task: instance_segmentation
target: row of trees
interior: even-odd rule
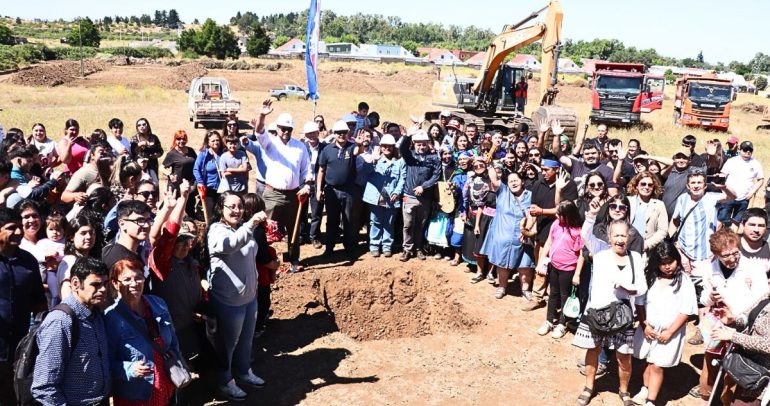
[[[170,10],[155,10],[153,18],[148,14],[143,14],[139,16],[122,17],[120,16],[106,16],[101,19],[101,24],[105,30],[109,31],[110,27],[113,23],[118,24],[122,23],[131,24],[139,26],[149,26],[154,25],[160,27],[177,28],[182,22],[178,13],[174,8]]]
[[[218,59],[233,58],[238,58],[241,53],[236,37],[228,26],[217,26],[213,20],[207,19],[199,30],[191,29],[183,31],[178,42],[178,48],[183,51],[190,51],[200,55],[204,55]],[[247,53],[252,56],[259,56],[267,53],[270,48],[271,42],[266,32],[259,22],[255,21],[240,31],[249,36],[246,45]]]

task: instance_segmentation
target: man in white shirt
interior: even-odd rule
[[[746,264],[752,269],[759,269],[767,275],[770,275],[770,245],[766,239],[767,229],[767,213],[763,208],[754,208],[747,209],[743,217],[740,247],[742,264]]]
[[[718,221],[727,227],[737,228],[737,225],[741,223],[743,215],[748,207],[750,200],[762,186],[764,178],[762,167],[758,160],[753,158],[754,147],[751,141],[745,141],[740,144],[740,154],[727,160],[724,165],[721,172],[726,178],[725,185],[737,195],[734,200],[720,204],[718,214]]]
[[[251,121],[257,141],[253,142],[246,137],[240,138],[246,149],[256,155],[259,149],[266,168],[265,177],[265,190],[263,196],[266,207],[265,212],[269,217],[277,222],[291,242],[293,236],[295,219],[299,208],[299,201],[306,199],[311,190],[312,176],[310,155],[304,143],[291,137],[294,126],[293,118],[287,113],[280,114],[276,121],[278,132],[277,136],[268,135],[265,130],[265,117],[273,112],[272,101],[266,99],[263,103],[259,118]],[[299,260],[299,244],[293,244],[289,251],[293,273],[302,270]]]

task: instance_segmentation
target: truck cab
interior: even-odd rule
[[[679,125],[696,127],[724,131],[728,130],[730,119],[730,111],[734,92],[731,79],[718,79],[715,75],[711,74],[706,76],[698,77],[685,76],[677,80],[674,107],[674,123]]]
[[[648,113],[662,108],[663,96],[665,81],[663,77],[651,75],[644,73],[645,68],[643,64],[606,62],[608,63],[596,63],[591,83],[592,97],[592,110],[590,116],[591,120],[595,122],[625,123],[632,124],[640,122],[642,113]]]
[[[232,98],[230,87],[227,79],[220,77],[199,77],[193,79],[188,90],[188,116],[190,121],[193,122],[194,128],[198,128],[199,124],[220,124],[228,118],[237,116],[240,109],[240,102]]]

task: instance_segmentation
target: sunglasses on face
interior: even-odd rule
[[[140,191],[142,192],[137,192],[137,194],[142,196],[146,199],[152,197],[156,197],[158,196],[158,192],[144,191]]]
[[[186,141],[184,142],[188,141],[184,138],[176,138],[176,141],[180,142],[181,141]]]
[[[473,167],[474,169],[478,168],[481,169],[486,168],[486,165],[482,164],[474,164]]]
[[[528,156],[531,157],[538,157],[542,154],[538,153],[529,153]]]
[[[599,182],[595,183],[590,183],[587,185],[591,188],[601,188],[605,185],[603,184],[605,183]]]
[[[626,205],[613,203],[609,205],[609,207],[610,209],[616,211],[624,212],[628,210],[628,208]]]
[[[293,131],[293,128],[289,127],[285,127],[279,126],[278,129],[285,133],[289,133]]]
[[[237,123],[229,123],[226,125],[231,126],[237,126]]]

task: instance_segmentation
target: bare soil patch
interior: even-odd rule
[[[9,81],[13,84],[28,86],[41,86],[52,87],[68,83],[77,80],[81,78],[80,67],[80,62],[70,61],[63,61],[41,64],[15,73]],[[86,60],[84,63],[84,74],[87,76],[103,70],[108,66],[105,62],[97,60]]]
[[[453,289],[448,287],[448,279],[440,274],[430,274],[397,267],[358,267],[335,272],[309,272],[280,279],[275,288],[274,301],[281,304],[276,307],[275,317],[295,317],[298,309],[322,308],[333,316],[339,331],[358,341],[415,337],[451,331],[468,331],[480,323],[478,319],[468,315],[463,304],[457,299]]]

